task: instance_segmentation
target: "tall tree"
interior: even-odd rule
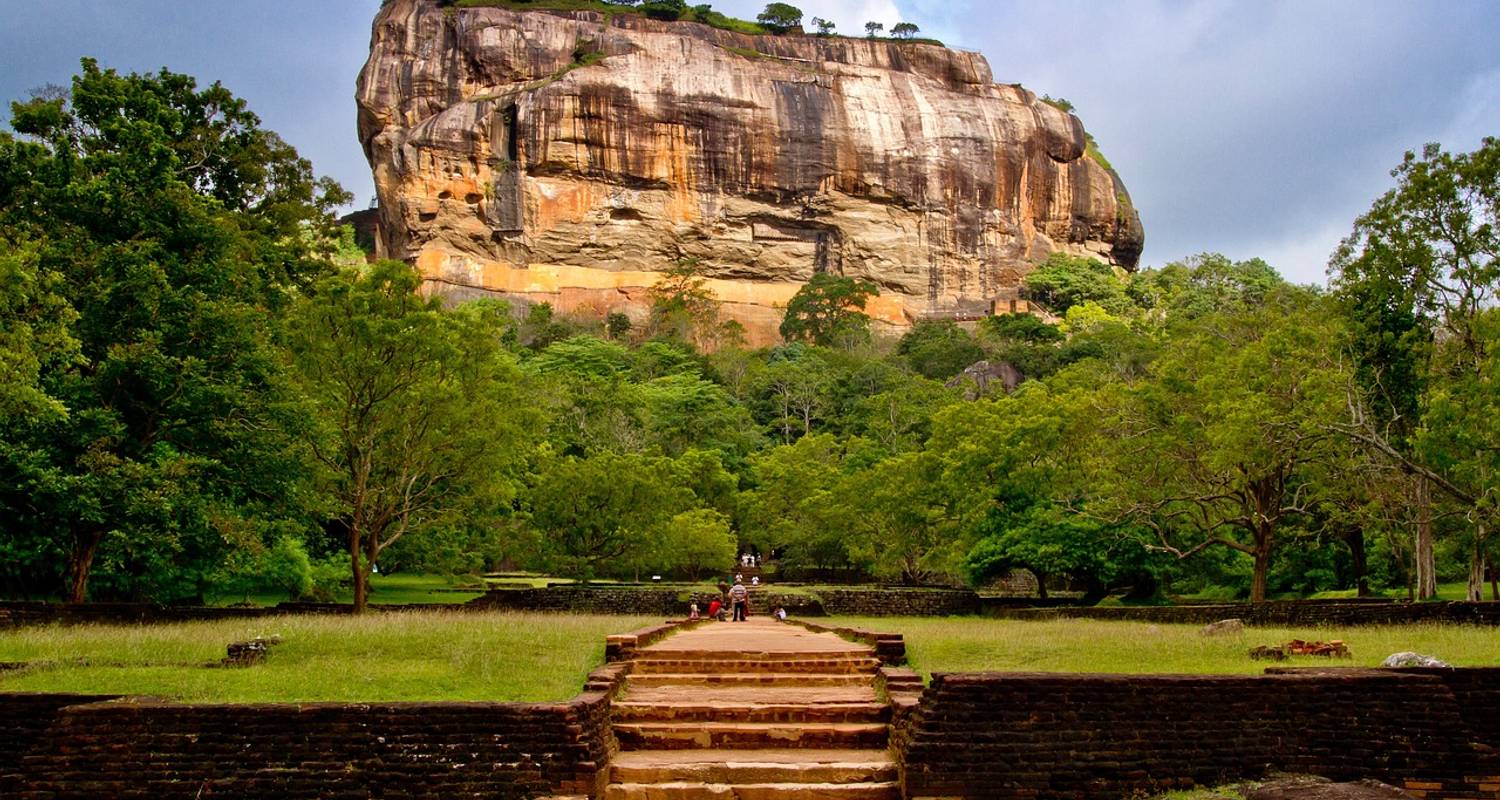
[[[1155,531],[1147,546],[1185,559],[1211,547],[1225,547],[1250,555],[1254,562],[1251,598],[1254,603],[1266,600],[1267,575],[1282,523],[1309,508],[1312,478],[1306,466],[1328,457],[1330,425],[1337,420],[1346,377],[1328,345],[1337,336],[1319,299],[1287,286],[1269,296],[1263,306],[1242,312],[1210,315],[1179,329],[1147,377],[1124,396],[1108,429],[1122,444],[1106,461],[1106,473],[1095,480],[1107,506]]]
[[[510,318],[503,304],[475,303],[445,312],[437,299],[425,299],[416,292],[421,279],[410,266],[397,262],[381,262],[362,274],[346,271],[319,282],[311,296],[294,308],[289,325],[289,347],[295,372],[318,426],[311,445],[319,471],[318,486],[345,540],[353,579],[355,611],[363,611],[368,601],[368,579],[382,551],[406,535],[465,516],[471,519],[494,519],[515,497],[519,473],[538,420],[514,361],[499,343]]]
[[[1432,424],[1472,420],[1486,400],[1465,390],[1481,380],[1494,343],[1487,337],[1483,315],[1500,297],[1500,192],[1500,140],[1489,136],[1474,153],[1451,154],[1430,143],[1420,154],[1409,152],[1392,174],[1398,183],[1361,216],[1330,262],[1330,272],[1352,323],[1351,349],[1359,365],[1358,390],[1349,395],[1349,421],[1340,429],[1418,477],[1425,508],[1433,490],[1468,508],[1475,528],[1471,573],[1480,573],[1485,536],[1479,532],[1495,527],[1490,496],[1495,490],[1490,472],[1457,469],[1464,454],[1433,451],[1440,441],[1454,444],[1467,437],[1433,432],[1421,448],[1413,433]],[[1426,598],[1435,591],[1430,514],[1423,514],[1416,531],[1419,593]],[[1477,581],[1471,581],[1470,596],[1478,598]]]
[[[284,382],[272,349],[273,311],[327,267],[333,207],[348,197],[334,184],[313,179],[311,167],[219,84],[200,90],[191,77],[177,74],[122,75],[85,60],[68,94],[50,93],[12,106],[12,127],[23,139],[0,133],[0,227],[6,231],[4,261],[32,295],[11,301],[5,327],[13,341],[28,341],[50,355],[21,357],[23,370],[36,363],[36,413],[10,417],[0,433],[0,506],[13,533],[64,564],[62,594],[74,602],[88,598],[101,550],[107,550],[111,593],[169,599],[199,594],[209,571],[244,532],[300,514],[293,445],[299,421],[286,415]],[[43,308],[52,321],[38,326]]]

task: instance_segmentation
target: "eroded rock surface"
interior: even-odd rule
[[[691,23],[664,23],[625,13],[608,20],[593,12],[519,12],[499,8],[441,9],[434,0],[389,0],[374,22],[371,56],[358,82],[359,130],[377,182],[384,254],[416,261],[434,287],[460,294],[486,292],[549,301],[563,309],[643,311],[645,291],[677,259],[697,258],[729,315],[745,323],[754,341],[773,339],[781,305],[817,270],[873,279],[882,291],[869,310],[876,319],[900,327],[925,316],[978,316],[1006,303],[1026,270],[1055,250],[1094,256],[1133,269],[1144,240],[1139,220],[1119,179],[1086,154],[1082,123],[1018,86],[995,84],[983,56],[931,45],[838,38],[745,36]]]

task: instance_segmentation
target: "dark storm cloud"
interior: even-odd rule
[[[807,13],[837,19],[843,32],[857,31],[866,17],[917,22],[925,33],[986,54],[998,79],[1071,100],[1132,192],[1147,229],[1146,263],[1159,263],[1199,251],[1216,250],[1238,257],[1262,255],[1295,279],[1318,282],[1328,253],[1372,199],[1391,184],[1387,173],[1405,150],[1436,140],[1453,149],[1474,149],[1482,136],[1500,131],[1500,4],[1486,0],[1431,2],[1267,0],[1257,2],[1056,0],[1046,3],[925,0],[808,0],[799,4]],[[354,134],[353,82],[365,56],[376,0],[92,1],[8,4],[0,36],[0,95],[13,99],[46,82],[65,82],[85,54],[121,70],[170,69],[224,82],[317,166],[368,200],[371,180]],[[723,0],[718,7],[752,17],[758,0]]]

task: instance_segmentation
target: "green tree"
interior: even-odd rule
[[[828,526],[825,513],[842,470],[843,452],[837,439],[830,434],[815,434],[752,456],[750,463],[751,488],[743,495],[740,528],[745,544],[753,544],[763,552],[781,551],[785,563],[795,566],[838,567],[848,564],[846,544],[840,531]]]
[[[924,584],[936,576],[954,573],[958,545],[956,522],[948,516],[940,483],[942,463],[934,453],[911,452],[885,459],[845,477],[833,492],[834,505],[842,514],[834,519],[857,563],[869,564],[877,576],[897,578],[906,584]]]
[[[909,22],[901,22],[894,25],[891,30],[892,33],[895,37],[903,39],[912,39],[920,29],[917,25]]]
[[[680,572],[695,581],[724,568],[724,566],[733,563],[738,547],[728,516],[712,508],[701,508],[675,514],[665,525],[663,561],[672,569]]]
[[[869,21],[864,24],[867,37],[873,39],[878,37],[878,35],[884,31],[884,24],[877,22]]]
[[[658,540],[668,521],[694,504],[693,492],[679,482],[675,465],[667,458],[634,454],[601,453],[587,458],[567,457],[544,463],[528,495],[532,523],[543,535],[545,564],[562,575],[587,580],[604,575],[623,575],[644,566],[669,567]]]
[[[1182,559],[1214,547],[1226,547],[1253,557],[1252,602],[1265,601],[1268,571],[1283,523],[1309,509],[1313,478],[1308,467],[1330,457],[1330,426],[1339,419],[1347,377],[1331,346],[1339,333],[1323,302],[1306,291],[1287,288],[1269,295],[1262,306],[1237,313],[1212,314],[1178,330],[1146,377],[1119,398],[1106,432],[1125,445],[1111,451],[1093,485],[1117,519],[1139,523],[1153,531],[1146,546]]]
[[[804,341],[826,346],[843,346],[867,340],[869,336],[869,317],[862,312],[870,297],[879,295],[878,288],[872,282],[824,273],[817,273],[789,301],[780,330],[781,336],[788,341]]]
[[[309,166],[220,85],[200,91],[192,77],[177,74],[121,75],[85,60],[67,95],[51,94],[13,105],[11,126],[23,139],[0,133],[0,262],[17,282],[5,307],[4,335],[20,349],[8,355],[29,391],[8,387],[11,410],[21,402],[32,412],[4,419],[0,435],[0,502],[10,529],[9,546],[26,554],[12,563],[27,573],[22,582],[62,579],[62,595],[81,602],[101,579],[110,595],[169,600],[195,596],[236,546],[252,546],[302,513],[295,441],[301,420],[288,412],[285,381],[272,346],[274,313],[327,267],[333,239],[332,207],[348,197],[336,185],[314,179]]]
[[[905,357],[912,370],[925,377],[936,380],[947,380],[984,357],[984,352],[969,332],[961,328],[953,321],[919,321],[899,340],[896,353]]]
[[[686,0],[645,0],[639,6],[648,18],[669,21],[680,19],[684,13],[688,11]]]
[[[368,600],[368,577],[383,551],[404,536],[452,523],[455,518],[494,519],[516,495],[517,478],[537,420],[513,359],[499,346],[509,311],[501,304],[473,303],[445,312],[437,299],[418,296],[419,274],[400,262],[382,262],[363,275],[347,272],[327,278],[291,314],[289,347],[295,372],[319,427],[311,445],[318,469],[318,485],[345,540],[354,584],[354,610],[363,611]]]
[[[1358,364],[1361,392],[1352,396],[1350,419],[1341,429],[1376,453],[1421,478],[1418,504],[1427,510],[1433,489],[1467,509],[1473,521],[1470,596],[1475,597],[1484,542],[1495,523],[1487,497],[1495,490],[1483,471],[1454,471],[1464,454],[1435,452],[1431,446],[1440,441],[1458,443],[1464,436],[1436,434],[1428,438],[1429,448],[1419,449],[1412,436],[1426,424],[1427,402],[1441,400],[1434,423],[1476,418],[1454,406],[1472,400],[1482,409],[1484,396],[1469,398],[1459,386],[1473,387],[1483,373],[1493,345],[1485,336],[1484,312],[1494,306],[1500,287],[1500,234],[1493,223],[1500,214],[1500,140],[1488,136],[1474,153],[1451,154],[1430,143],[1420,154],[1409,152],[1393,174],[1398,183],[1361,216],[1330,262],[1330,272],[1347,314],[1353,318],[1350,345]],[[1430,597],[1436,589],[1431,513],[1421,514],[1416,527],[1416,556],[1419,596]]]
[[[1041,304],[1054,314],[1062,315],[1074,306],[1091,300],[1112,313],[1122,313],[1128,306],[1124,284],[1110,266],[1091,258],[1073,256],[1056,251],[1044,262],[1026,276],[1023,281],[1027,297]]]
[[[820,17],[814,17],[811,22],[816,29],[819,36],[828,37],[833,35],[836,25],[833,21],[824,19]]]
[[[769,3],[757,17],[757,22],[778,34],[783,34],[800,25],[803,17],[803,12],[799,9],[786,3]]]
[[[720,303],[702,276],[696,259],[688,259],[679,262],[665,272],[649,291],[651,302],[651,335],[672,337],[699,347],[708,347],[715,344],[720,327]]]

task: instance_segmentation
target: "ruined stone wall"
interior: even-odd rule
[[[0,797],[16,800],[127,798],[162,800],[207,798],[311,798],[344,797],[431,798],[485,797],[501,800],[593,791],[609,754],[608,692],[590,691],[564,704],[453,703],[184,705],[134,699],[93,702],[93,698],[0,694]],[[25,718],[23,709],[39,712]]]
[[[1228,618],[1238,618],[1257,626],[1336,626],[1423,623],[1454,623],[1500,625],[1500,603],[1451,601],[1413,603],[1385,601],[1308,600],[1304,601],[1280,601],[1257,604],[1246,603],[1158,606],[1019,608],[1008,602],[986,602],[982,612],[989,616],[1023,620],[1061,619],[1067,618],[1149,622],[1160,624],[1204,624]]]
[[[892,738],[900,759],[907,798],[1025,798],[1029,800],[1103,800],[1260,777],[1270,771],[1306,773],[1337,779],[1379,778],[1429,798],[1500,798],[1500,763],[1483,746],[1467,719],[1500,716],[1493,695],[1469,690],[1461,702],[1486,704],[1466,711],[1442,677],[1377,670],[1299,671],[1261,676],[1172,676],[1014,673],[934,675],[929,689],[897,710]],[[1492,685],[1494,674],[1474,678]]]

